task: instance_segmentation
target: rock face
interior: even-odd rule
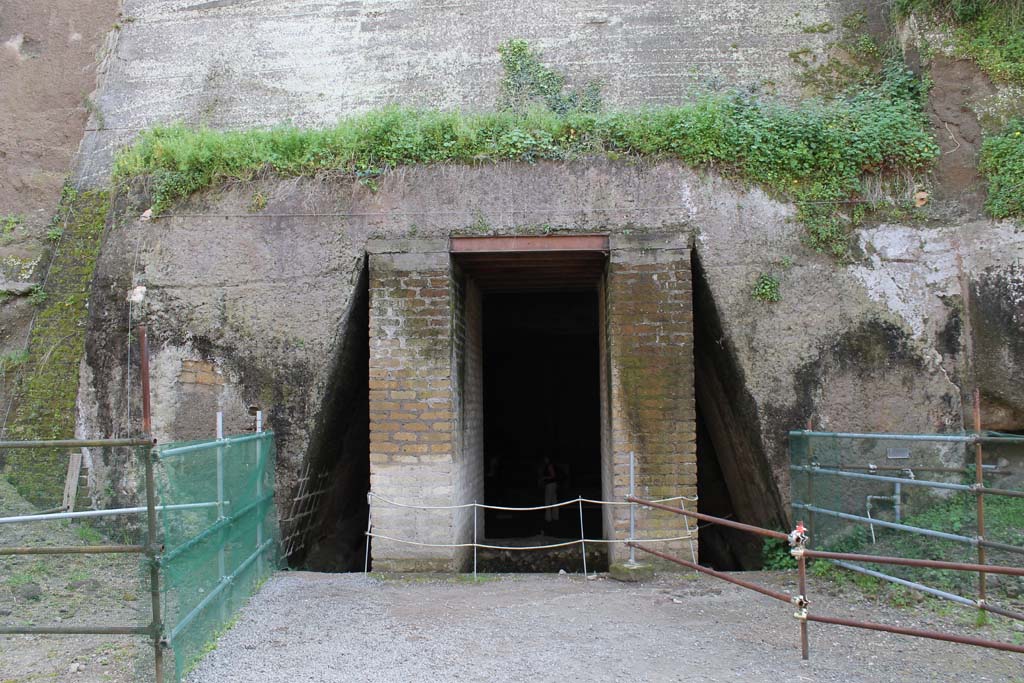
[[[771,527],[787,524],[788,474],[787,431],[808,425],[827,430],[927,432],[962,430],[971,387],[981,387],[985,427],[1024,431],[1024,394],[1014,382],[1024,364],[1024,233],[1012,223],[982,220],[973,164],[980,127],[959,104],[976,93],[991,95],[990,84],[961,62],[937,61],[937,82],[949,84],[928,110],[945,151],[937,176],[942,207],[925,225],[870,224],[856,233],[853,262],[842,265],[805,247],[792,206],[709,173],[701,175],[673,163],[584,160],[562,163],[404,168],[382,177],[376,191],[340,178],[264,179],[196,195],[153,222],[136,219],[150,204],[144,195],[121,197],[105,241],[90,299],[87,349],[78,401],[82,434],[127,434],[138,426],[137,358],[125,348],[129,321],[148,323],[152,340],[154,430],[160,440],[209,437],[219,409],[230,432],[251,428],[250,406],[260,406],[279,439],[278,507],[303,559],[321,568],[344,569],[362,561],[367,465],[367,244],[370,239],[445,239],[453,235],[558,233],[675,234],[693,243],[694,342],[698,459],[703,509]],[[114,150],[143,128],[176,121],[220,129],[331,124],[338,116],[388,105],[489,110],[497,101],[500,70],[495,47],[507,38],[527,38],[575,83],[598,78],[608,107],[672,104],[687,100],[694,88],[726,83],[797,98],[793,53],[821,55],[829,44],[828,30],[852,12],[878,5],[855,0],[649,2],[619,6],[596,3],[496,2],[424,8],[412,2],[328,4],[305,0],[274,3],[125,1],[125,21],[94,100],[104,122],[83,139],[76,178],[80,185],[106,185]],[[93,492],[99,500],[132,489],[132,467],[109,455],[93,459]],[[756,565],[760,548],[723,535],[721,564]],[[778,279],[781,302],[767,303],[753,299],[754,282],[767,273]],[[306,499],[318,501],[307,528],[295,523]]]
[[[787,431],[812,422],[817,429],[919,432],[956,431],[963,427],[964,394],[977,379],[990,403],[1005,406],[999,427],[1014,428],[1020,397],[999,369],[1023,362],[1020,334],[1024,233],[1010,224],[979,220],[943,226],[877,225],[856,234],[862,257],[846,267],[804,247],[790,207],[753,190],[670,163],[642,164],[596,160],[575,162],[402,169],[383,178],[376,193],[350,181],[272,180],[199,196],[176,208],[173,216],[149,222],[135,220],[146,204],[121,206],[122,221],[107,236],[93,288],[84,386],[80,400],[85,432],[126,432],[127,404],[138,415],[138,395],[126,396],[125,297],[135,286],[146,286],[146,296],[134,315],[151,326],[155,434],[163,440],[210,436],[216,409],[224,410],[229,432],[249,427],[247,405],[260,404],[279,438],[278,504],[285,519],[307,465],[340,448],[365,454],[365,443],[355,436],[324,438],[340,414],[352,414],[360,404],[359,337],[365,334],[364,262],[368,238],[443,238],[456,234],[524,234],[542,231],[626,234],[673,231],[691,237],[694,246],[697,401],[724,477],[724,492],[703,492],[708,503],[724,494],[738,519],[766,525],[784,525],[788,495]],[[752,299],[753,282],[765,271],[779,274],[781,301],[771,304]],[[325,539],[347,524],[358,533],[361,526],[336,510],[326,515],[337,528],[321,531]],[[121,477],[123,463],[109,463],[95,472],[100,481]],[[254,191],[270,199],[262,212],[247,211]],[[336,561],[320,539],[310,539],[326,566]]]
[[[167,2],[148,0],[126,0],[122,13],[128,18],[117,35],[116,57],[105,62],[95,103],[105,122],[84,137],[77,173],[79,181],[106,184],[113,151],[146,127],[175,122],[229,129],[282,125],[330,126],[339,116],[389,105],[468,110],[492,109],[497,99],[500,68],[496,47],[505,40],[526,37],[573,80],[599,80],[607,104],[618,107],[680,103],[695,87],[731,83],[797,96],[791,51],[821,52],[830,36],[804,29],[828,22],[838,26],[842,17],[871,4],[862,0],[780,0],[766,3],[753,0],[658,0],[610,5],[592,0],[568,4],[541,0],[424,6],[416,1],[325,3],[314,0],[287,0],[270,7],[234,0]]]

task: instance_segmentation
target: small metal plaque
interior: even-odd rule
[[[909,448],[897,447],[891,447],[887,449],[887,458],[891,460],[896,459],[909,459],[910,456],[910,452]]]

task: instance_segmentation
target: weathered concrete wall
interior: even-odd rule
[[[547,60],[576,82],[599,80],[610,106],[662,105],[683,102],[695,88],[724,83],[756,86],[788,96],[797,95],[789,52],[803,49],[822,50],[829,36],[803,30],[826,21],[838,25],[842,17],[868,3],[863,0],[649,0],[617,3],[486,0],[472,3],[424,3],[411,0],[324,2],[317,0],[274,0],[256,3],[240,0],[126,0],[114,57],[105,62],[96,104],[103,118],[95,117],[83,143],[78,176],[85,183],[105,183],[112,152],[144,128],[177,121],[225,130],[287,124],[320,127],[334,123],[339,116],[391,104],[448,109],[486,110],[495,107],[501,70],[495,47],[509,38],[525,38],[543,50]]]
[[[987,375],[969,361],[983,339],[992,342],[985,356],[1006,358],[1005,368],[1021,366],[1018,330],[1024,235],[1010,224],[986,221],[920,226],[881,225],[860,230],[857,239],[862,257],[845,267],[802,246],[792,207],[712,175],[702,176],[672,163],[647,164],[598,160],[561,164],[510,164],[401,169],[383,178],[376,194],[350,181],[312,180],[267,181],[256,187],[237,186],[199,196],[175,208],[174,216],[147,223],[134,219],[148,203],[128,207],[106,239],[92,292],[86,372],[80,399],[83,432],[126,434],[126,293],[137,283],[149,288],[135,319],[149,322],[154,342],[154,425],[159,438],[212,434],[213,416],[195,415],[185,397],[184,360],[213,363],[210,403],[227,411],[229,430],[247,425],[246,404],[260,403],[279,437],[279,506],[288,500],[318,420],[345,334],[344,324],[369,237],[443,238],[453,233],[582,231],[638,234],[653,231],[692,235],[706,285],[719,311],[721,334],[714,347],[729,356],[749,410],[742,426],[767,459],[784,501],[788,479],[785,432],[812,419],[818,428],[944,432],[962,428],[962,391]],[[758,274],[773,271],[781,278],[781,303],[754,302],[750,293]],[[263,212],[247,211],[256,189],[270,199]],[[784,512],[767,503],[757,521],[772,523]],[[1012,400],[1004,387],[992,396],[1004,402]]]

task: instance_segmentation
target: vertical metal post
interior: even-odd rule
[[[368,573],[370,545],[371,541],[372,517],[372,509],[370,493],[367,493],[368,519],[365,535],[365,546],[364,569],[364,574]]]
[[[586,552],[585,537],[582,502],[582,498],[578,496],[580,526],[583,569],[584,577],[588,577],[588,573],[586,559]]]
[[[150,584],[152,621],[151,625],[153,641],[155,676],[156,683],[163,683],[163,653],[162,646],[163,628],[161,618],[160,591],[160,569],[158,561],[159,549],[157,540],[156,503],[154,465],[155,449],[141,448],[140,453],[144,457],[148,540],[146,553],[150,563]]]
[[[152,430],[150,392],[150,379],[148,350],[147,327],[141,324],[138,329],[140,352],[140,368],[142,396],[143,426],[143,432],[146,437],[150,436]]]
[[[901,522],[902,512],[902,485],[898,482],[894,484],[894,514],[896,522]]]
[[[629,465],[629,495],[631,498],[635,496],[635,454],[631,450]],[[629,532],[629,540],[633,541],[635,537],[635,523],[636,503],[630,503]],[[636,564],[634,547],[630,545],[628,565],[632,565]]]
[[[981,441],[977,440],[975,444],[975,482],[979,490],[976,494],[977,536],[979,541],[984,540],[985,532],[985,516],[984,497],[982,489],[984,485],[983,478],[983,449]],[[981,436],[980,388],[975,387],[973,405],[974,428],[976,436]],[[979,604],[984,605],[986,598],[986,572],[979,572]],[[982,565],[986,564],[986,550],[980,541],[977,545],[978,563]],[[981,619],[985,617],[985,612],[983,608],[979,613]]]
[[[217,517],[219,522],[224,519],[224,449],[220,442],[224,439],[223,424],[223,413],[219,410],[216,415],[216,437],[218,441],[216,452]],[[219,581],[223,582],[227,576],[224,543],[224,537],[222,533],[219,540],[218,557],[218,573]],[[227,619],[223,600],[220,600],[220,615],[222,623]]]
[[[800,621],[800,629],[801,649],[802,659],[806,661],[809,657],[808,625],[805,612]],[[798,588],[800,596],[806,598],[806,560],[802,552],[798,556]]]
[[[473,510],[473,574],[474,582],[477,578],[477,547],[478,539],[477,512],[478,508],[477,503],[474,499]]]
[[[806,473],[807,479],[807,505],[814,505],[814,478],[815,474],[813,470],[813,438],[808,433],[807,438],[807,462],[805,463],[808,468]],[[810,511],[808,519],[808,533],[813,538],[815,517],[814,513]],[[808,432],[812,431],[813,423],[810,417],[807,422],[806,428]]]
[[[154,653],[154,674],[156,683],[164,683],[163,662],[163,629],[160,600],[160,575],[158,533],[157,527],[154,461],[156,454],[155,448],[144,447],[139,450],[139,455],[143,456],[145,472],[145,487],[148,542],[146,552],[150,565],[151,623]],[[150,390],[150,376],[147,330],[145,324],[138,327],[140,359],[140,377],[142,393],[142,405],[143,433],[148,439],[152,431],[152,424]]]
[[[256,453],[256,469],[257,467],[255,490],[257,500],[261,500],[263,493],[263,445],[262,438],[258,438],[255,443]],[[264,509],[262,514],[259,514],[262,509],[262,503],[257,503],[260,507],[257,511],[256,544],[256,548],[261,548],[263,541],[263,527],[266,514]],[[258,410],[256,414],[256,432],[261,434],[263,430],[262,411]],[[264,569],[263,564],[263,554],[261,551],[257,559],[257,569],[258,575],[262,577]]]
[[[685,528],[691,552],[691,556],[693,564],[697,564],[697,554],[694,545],[693,532],[690,527],[688,517],[684,515],[683,518]],[[680,508],[685,510],[685,498],[680,498]],[[699,574],[700,573],[695,570],[695,573]]]

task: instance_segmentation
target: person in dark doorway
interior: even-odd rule
[[[552,505],[557,503],[558,487],[558,469],[548,456],[544,456],[541,474],[541,481],[544,493],[544,505]],[[545,509],[545,522],[559,521],[559,508],[555,507]]]

